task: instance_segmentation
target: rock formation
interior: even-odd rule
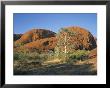
[[[20,39],[16,40],[14,43],[14,48],[17,48],[14,50],[24,50],[22,49],[27,50],[28,48],[28,51],[35,51],[33,50],[40,51],[47,51],[52,50],[53,52],[56,46],[59,47],[60,50],[64,50],[66,48],[64,48],[66,45],[67,50],[71,51],[74,50],[79,50],[77,49],[84,50],[91,50],[97,47],[96,42],[92,34],[87,30],[83,28],[77,27],[65,27],[67,28],[62,28],[60,31],[57,35],[56,37],[56,33],[48,30],[42,29],[33,29],[23,34]]]
[[[23,34],[14,34],[14,41],[18,40],[19,39],[20,39]]]
[[[40,39],[54,37],[55,35],[55,33],[49,30],[41,29],[33,29],[29,31],[25,33],[24,33],[22,37],[16,41],[15,42],[15,46],[17,46],[24,45],[24,44],[32,42]]]
[[[57,35],[58,41],[57,46],[60,47],[60,51],[62,49],[64,49],[65,45],[68,51],[68,49],[71,50],[69,49],[74,50],[72,49],[79,50],[77,49],[84,50],[91,50],[95,48],[96,48],[96,42],[93,36],[90,32],[83,28],[77,27],[69,27],[65,28],[62,28],[62,29],[58,35],[58,37]]]

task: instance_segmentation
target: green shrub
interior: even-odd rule
[[[28,54],[27,53],[19,52],[14,52],[14,60],[18,60],[29,59]]]
[[[27,60],[32,61],[37,61],[42,62],[48,60],[52,58],[52,54],[50,57],[50,54],[44,54],[46,53],[39,54],[35,52],[30,53],[18,52],[14,52],[14,60],[25,60],[23,61]]]
[[[88,58],[88,55],[89,51],[83,50],[76,50],[76,51],[69,55],[69,60],[68,58],[67,62],[71,63],[81,60],[82,61]]]
[[[14,60],[19,60],[19,53],[14,53]]]

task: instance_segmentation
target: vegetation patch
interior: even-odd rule
[[[97,73],[97,71],[96,66],[97,68],[96,61],[97,63],[96,58],[97,54],[96,50],[96,43],[93,36],[87,31],[81,28],[77,27],[71,27],[69,28],[61,28],[59,32],[57,34],[51,31],[39,29],[40,30],[32,30],[28,32],[27,32],[20,37],[20,39],[16,40],[14,43],[14,74],[17,75],[96,75]]]

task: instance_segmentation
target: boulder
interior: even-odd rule
[[[96,42],[92,34],[87,30],[83,28],[79,27],[65,27],[67,28],[62,28],[57,36],[58,42],[57,40],[58,44],[57,42],[57,47],[59,47],[61,51],[62,49],[64,52],[65,47],[64,49],[65,45],[67,50],[68,51],[81,49],[79,50],[91,50],[97,47]]]

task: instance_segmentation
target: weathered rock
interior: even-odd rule
[[[88,56],[89,59],[96,58],[97,56],[97,48],[96,48],[92,50],[91,50]]]
[[[18,47],[14,50],[19,51],[33,52],[35,51],[40,53],[41,52],[45,52],[54,51],[54,49],[56,45],[57,41],[56,37],[52,37],[50,38],[46,38],[37,40],[26,44],[24,46]]]
[[[56,46],[58,47],[60,51],[65,51],[65,45],[67,50],[67,51],[71,51],[80,49],[81,50],[91,50],[97,47],[96,42],[96,41],[91,33],[87,30],[83,28],[77,27],[66,27],[68,28],[63,28],[57,35],[56,37],[56,33],[53,32],[48,30],[40,29],[34,29],[29,31],[22,35],[22,37],[16,41],[15,42],[15,46],[13,47],[17,48],[14,50],[22,50],[27,51],[31,52],[29,51],[35,51],[33,50],[40,52],[46,51],[46,52],[51,50],[53,51],[56,47]]]
[[[20,39],[23,34],[14,34],[14,41],[18,40],[19,39]]]
[[[68,51],[81,49],[79,50],[91,50],[95,48],[96,48],[96,42],[93,36],[90,32],[83,28],[77,27],[68,27],[66,28],[62,28],[62,29],[58,35],[57,38],[58,38],[58,42],[57,45],[60,49],[60,50],[64,51],[65,50],[65,46],[66,46],[66,50]]]
[[[23,35],[19,40],[15,41],[15,46],[24,45],[24,44],[32,42],[40,39],[54,37],[55,35],[55,33],[49,30],[41,29],[33,29],[29,31],[23,34]]]

